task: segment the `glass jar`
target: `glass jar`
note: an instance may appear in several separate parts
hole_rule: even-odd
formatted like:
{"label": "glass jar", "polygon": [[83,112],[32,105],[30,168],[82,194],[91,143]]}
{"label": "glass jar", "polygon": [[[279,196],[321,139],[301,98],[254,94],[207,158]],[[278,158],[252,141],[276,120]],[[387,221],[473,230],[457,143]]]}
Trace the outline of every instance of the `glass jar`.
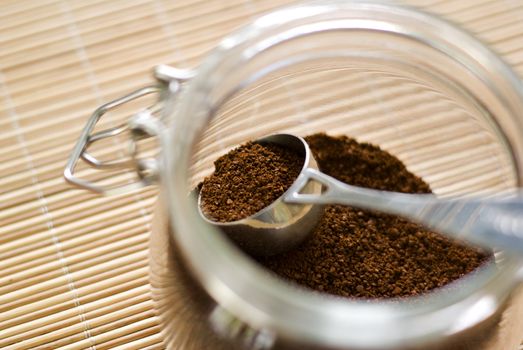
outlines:
{"label": "glass jar", "polygon": [[[346,135],[377,144],[402,160],[410,170],[426,179],[438,196],[493,192],[521,187],[523,180],[523,85],[509,66],[471,35],[442,20],[416,10],[385,3],[362,1],[325,1],[280,9],[254,21],[248,26],[224,39],[193,74],[162,67],[156,73],[163,82],[163,122],[170,126],[166,130],[148,114],[139,113],[130,125],[135,135],[159,135],[162,144],[160,170],[146,162],[135,162],[144,184],[159,175],[162,181],[162,201],[156,215],[151,243],[151,282],[167,348],[200,349],[438,349],[510,349],[520,341],[512,329],[522,322],[521,296],[510,299],[523,275],[521,257],[496,251],[496,262],[428,295],[399,300],[359,301],[330,296],[295,287],[271,275],[200,218],[194,198],[186,195],[213,169],[213,160],[237,144],[272,133],[286,132],[303,136],[317,132]],[[77,147],[76,160],[87,146]],[[79,183],[69,171],[69,180]],[[98,118],[108,109],[98,110]]]}

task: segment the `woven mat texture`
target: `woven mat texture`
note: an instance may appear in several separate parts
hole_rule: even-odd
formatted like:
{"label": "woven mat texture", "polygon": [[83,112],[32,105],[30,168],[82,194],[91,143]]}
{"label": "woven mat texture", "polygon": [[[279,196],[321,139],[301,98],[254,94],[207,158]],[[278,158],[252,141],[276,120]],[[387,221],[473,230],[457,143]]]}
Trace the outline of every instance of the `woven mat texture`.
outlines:
{"label": "woven mat texture", "polygon": [[[97,106],[151,82],[150,69],[156,64],[165,63],[184,68],[197,67],[203,56],[228,33],[262,13],[294,1],[268,0],[2,0],[0,4],[0,349],[164,349],[149,290],[147,247],[153,206],[158,194],[154,187],[115,197],[103,197],[70,187],[61,177],[65,162],[89,115]],[[410,3],[459,23],[489,44],[523,75],[523,0],[411,0]],[[106,181],[132,181],[130,174],[106,173]],[[121,149],[114,143],[100,147],[102,155],[121,154]],[[80,176],[93,176],[93,170],[81,167]],[[109,119],[104,126],[117,123]]]}

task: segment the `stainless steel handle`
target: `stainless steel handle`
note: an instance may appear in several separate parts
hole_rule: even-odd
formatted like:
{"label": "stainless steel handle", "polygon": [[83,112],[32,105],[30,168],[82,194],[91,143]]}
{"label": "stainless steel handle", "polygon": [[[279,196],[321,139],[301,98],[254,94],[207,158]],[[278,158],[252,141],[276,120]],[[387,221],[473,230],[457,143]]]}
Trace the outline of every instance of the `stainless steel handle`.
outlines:
{"label": "stainless steel handle", "polygon": [[451,236],[488,247],[495,247],[519,254],[523,253],[523,192],[519,192],[491,197],[440,199],[430,194],[408,194],[375,190],[348,185],[314,169],[308,168],[300,174],[297,180],[300,188],[310,181],[317,181],[325,186],[325,191],[320,194],[301,194],[299,189],[288,193],[285,201],[292,203],[344,204],[371,210],[376,210],[404,217]]}
{"label": "stainless steel handle", "polygon": [[[194,71],[177,69],[166,65],[158,65],[154,71],[154,75],[157,80],[157,84],[139,89],[127,95],[102,105],[94,111],[85,126],[71,154],[64,171],[64,176],[67,181],[75,186],[105,195],[112,195],[125,193],[149,185],[158,179],[160,166],[157,159],[140,159],[137,144],[139,140],[150,137],[157,137],[165,128],[161,119],[154,116],[161,113],[165,96],[171,96],[179,91],[181,84],[194,76]],[[75,169],[81,158],[90,166],[97,169],[134,169],[138,176],[138,181],[120,186],[101,186],[85,179],[80,178],[75,175]],[[93,133],[94,128],[103,115],[115,108],[129,102],[151,94],[158,94],[158,102],[149,108],[140,111],[131,116],[128,122],[119,126]],[[129,149],[130,159],[111,161],[102,161],[87,152],[87,148],[94,143],[120,134],[126,131],[130,131]]]}

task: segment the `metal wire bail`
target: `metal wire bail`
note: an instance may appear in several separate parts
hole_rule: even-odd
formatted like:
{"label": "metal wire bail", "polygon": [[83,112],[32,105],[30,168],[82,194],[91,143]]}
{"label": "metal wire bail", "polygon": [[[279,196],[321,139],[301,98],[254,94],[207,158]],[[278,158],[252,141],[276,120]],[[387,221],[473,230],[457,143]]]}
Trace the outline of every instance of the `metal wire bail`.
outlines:
{"label": "metal wire bail", "polygon": [[[159,165],[157,159],[143,159],[139,157],[138,141],[146,138],[158,136],[165,127],[160,118],[154,116],[160,114],[163,106],[164,92],[177,93],[181,83],[189,79],[194,75],[194,71],[177,69],[166,65],[158,65],[154,71],[154,75],[159,83],[141,88],[129,94],[107,103],[96,109],[90,117],[80,136],[66,165],[64,172],[64,176],[67,181],[75,186],[105,195],[122,194],[151,184],[157,181],[159,176]],[[89,181],[75,176],[75,169],[80,158],[93,168],[102,170],[107,169],[132,169],[137,173],[138,181],[128,184],[113,186],[101,186]],[[104,114],[122,105],[151,94],[158,94],[158,101],[153,105],[132,115],[128,122],[118,126],[93,133],[94,128]],[[100,160],[88,152],[87,148],[95,142],[117,136],[127,131],[130,131],[129,150],[129,159],[106,161]]]}

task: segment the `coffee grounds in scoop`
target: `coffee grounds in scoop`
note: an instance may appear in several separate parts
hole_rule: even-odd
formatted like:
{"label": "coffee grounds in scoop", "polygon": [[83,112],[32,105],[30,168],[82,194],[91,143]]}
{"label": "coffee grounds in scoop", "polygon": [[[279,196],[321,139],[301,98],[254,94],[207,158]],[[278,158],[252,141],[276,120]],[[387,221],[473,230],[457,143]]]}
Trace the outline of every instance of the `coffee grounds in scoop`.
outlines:
{"label": "coffee grounds in scoop", "polygon": [[283,194],[293,183],[299,174],[303,166],[304,159],[294,151],[275,144],[259,144],[250,142],[232,150],[215,161],[215,172],[204,180],[200,190],[200,206],[203,213],[209,218],[215,221],[222,222],[236,221],[252,215],[271,204]]}
{"label": "coffee grounds in scoop", "polygon": [[[493,256],[479,249],[462,245],[440,234],[433,232],[399,217],[341,205],[327,205],[323,218],[309,239],[297,248],[284,254],[258,259],[260,263],[284,279],[317,291],[345,297],[368,298],[387,298],[412,296],[425,293],[460,278],[476,269]],[[409,172],[400,160],[376,146],[366,143],[359,143],[347,136],[331,137],[322,133],[305,137],[319,166],[323,172],[349,184],[370,188],[408,193],[431,193],[430,186],[420,178]]]}

